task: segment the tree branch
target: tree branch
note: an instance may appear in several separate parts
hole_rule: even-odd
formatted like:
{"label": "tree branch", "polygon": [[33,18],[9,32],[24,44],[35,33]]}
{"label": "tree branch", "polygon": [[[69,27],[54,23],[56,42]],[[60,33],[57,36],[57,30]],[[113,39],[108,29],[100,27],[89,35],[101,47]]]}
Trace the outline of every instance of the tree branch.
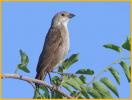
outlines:
{"label": "tree branch", "polygon": [[73,98],[72,97],[66,94],[60,90],[55,88],[51,85],[46,83],[45,82],[40,80],[27,77],[19,75],[20,74],[3,74],[2,73],[1,78],[11,78],[16,79],[23,80],[29,83],[37,83],[44,86],[49,88],[50,89],[55,91],[61,94],[65,97],[69,98]]}

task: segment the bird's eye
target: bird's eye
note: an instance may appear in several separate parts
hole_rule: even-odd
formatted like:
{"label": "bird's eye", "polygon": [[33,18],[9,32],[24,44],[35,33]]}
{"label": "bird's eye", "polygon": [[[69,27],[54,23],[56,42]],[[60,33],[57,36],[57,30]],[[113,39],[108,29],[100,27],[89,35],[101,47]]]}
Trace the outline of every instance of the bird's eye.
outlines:
{"label": "bird's eye", "polygon": [[65,16],[64,12],[63,14],[60,15]]}

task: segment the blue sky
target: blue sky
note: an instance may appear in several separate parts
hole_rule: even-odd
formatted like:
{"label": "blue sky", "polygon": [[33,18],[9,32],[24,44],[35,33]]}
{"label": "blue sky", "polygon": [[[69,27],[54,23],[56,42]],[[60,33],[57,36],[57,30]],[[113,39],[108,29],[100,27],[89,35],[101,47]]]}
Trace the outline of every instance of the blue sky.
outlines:
{"label": "blue sky", "polygon": [[[124,2],[116,3],[118,2],[112,3],[99,3],[91,2],[79,3],[81,2],[75,3],[57,3],[59,2],[53,3],[44,2],[36,3],[37,2],[31,3],[15,3],[11,2],[9,3],[3,2],[2,5],[2,73],[14,73],[16,65],[20,62],[19,49],[23,50],[28,54],[30,61],[28,66],[31,72],[30,75],[20,71],[18,72],[22,75],[27,76],[34,78],[36,73],[36,67],[39,55],[40,54],[45,36],[50,26],[51,20],[53,16],[56,12],[63,11],[73,12],[76,16],[70,22],[68,26],[70,34],[70,49],[68,57],[74,53],[79,53],[79,61],[70,68],[67,72],[74,72],[80,68],[89,68],[95,70],[95,75],[102,69],[106,66],[110,64],[114,61],[119,58],[119,54],[111,50],[103,48],[103,45],[109,43],[113,43],[117,45],[121,45],[126,38],[130,33],[130,7],[129,3]],[[11,79],[2,79],[2,98],[32,98],[33,94],[33,88],[27,83],[19,80]],[[113,66],[118,69],[121,75],[121,83],[119,87],[114,79],[109,72],[103,74],[102,76],[108,76],[116,85],[118,89],[121,98],[128,98],[130,95],[130,87],[124,74],[120,66]],[[121,56],[129,57],[129,52],[125,51]]]}

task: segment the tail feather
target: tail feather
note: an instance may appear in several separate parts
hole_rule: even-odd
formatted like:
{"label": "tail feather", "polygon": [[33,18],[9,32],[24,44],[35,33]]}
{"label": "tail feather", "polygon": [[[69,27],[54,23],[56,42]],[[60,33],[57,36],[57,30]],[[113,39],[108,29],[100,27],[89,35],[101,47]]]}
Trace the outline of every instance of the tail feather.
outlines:
{"label": "tail feather", "polygon": [[[39,71],[41,72],[37,72],[35,79],[42,80],[44,80],[46,76],[47,72],[45,72]],[[35,86],[38,87],[39,87],[40,84],[36,83],[35,82]]]}

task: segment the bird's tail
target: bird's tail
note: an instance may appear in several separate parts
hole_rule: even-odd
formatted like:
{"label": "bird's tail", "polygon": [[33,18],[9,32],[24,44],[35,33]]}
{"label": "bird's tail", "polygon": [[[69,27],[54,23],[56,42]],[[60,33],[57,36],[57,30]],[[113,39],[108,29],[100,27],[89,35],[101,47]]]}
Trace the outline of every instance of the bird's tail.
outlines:
{"label": "bird's tail", "polygon": [[[42,80],[44,80],[46,76],[47,72],[39,71],[41,72],[37,72],[35,79]],[[36,83],[35,84],[36,88],[38,88],[40,84]]]}

